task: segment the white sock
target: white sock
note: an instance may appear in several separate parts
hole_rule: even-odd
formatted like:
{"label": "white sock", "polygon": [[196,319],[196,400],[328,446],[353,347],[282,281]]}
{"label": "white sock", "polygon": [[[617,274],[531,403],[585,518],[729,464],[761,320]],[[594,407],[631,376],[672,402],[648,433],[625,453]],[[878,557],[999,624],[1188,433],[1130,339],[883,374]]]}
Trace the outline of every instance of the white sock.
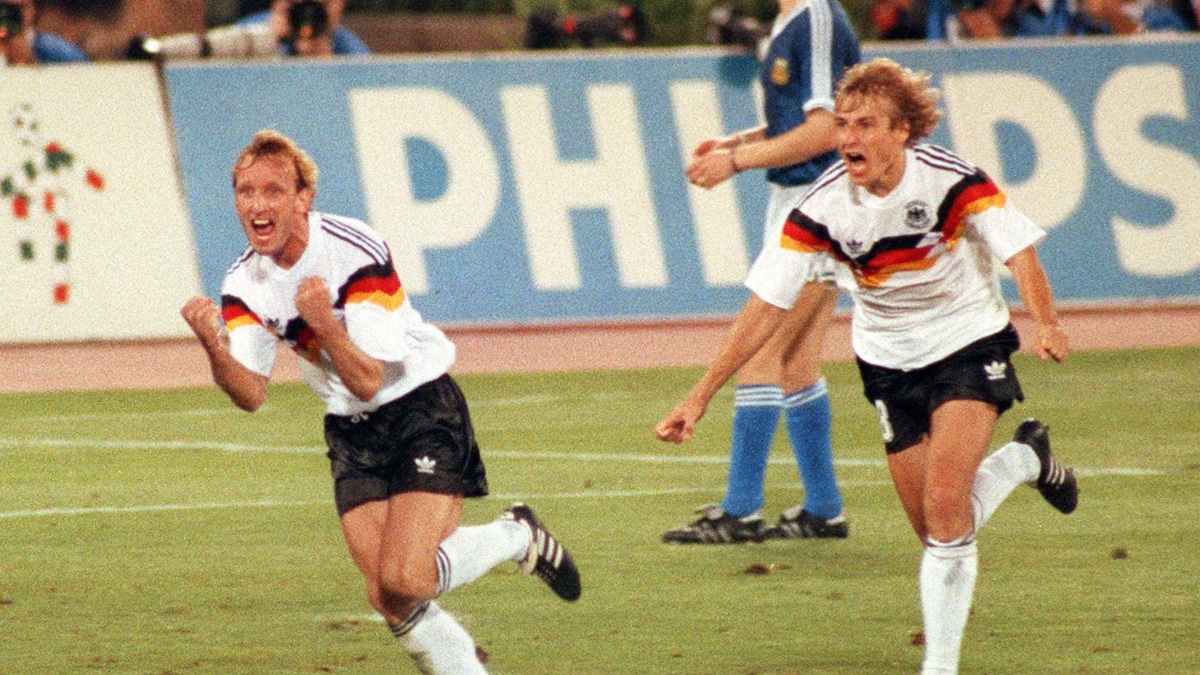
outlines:
{"label": "white sock", "polygon": [[502,562],[523,558],[528,548],[530,537],[528,528],[514,520],[498,520],[485,525],[460,527],[442,542],[437,552],[438,576],[438,595],[474,581]]}
{"label": "white sock", "polygon": [[402,647],[412,658],[419,672],[425,675],[487,675],[487,671],[477,658],[474,640],[457,621],[434,602],[430,601],[423,609],[419,609],[403,624],[392,628]]}
{"label": "white sock", "polygon": [[1037,479],[1040,471],[1040,463],[1036,455],[1029,446],[1011,441],[983,460],[978,469],[971,488],[971,497],[974,509],[974,524],[976,533],[1015,488],[1020,485]]}
{"label": "white sock", "polygon": [[925,653],[922,675],[953,674],[957,672],[961,644],[969,614],[978,565],[977,547],[971,534],[952,542],[941,542],[930,540],[925,548],[920,570],[920,592],[924,621]]}

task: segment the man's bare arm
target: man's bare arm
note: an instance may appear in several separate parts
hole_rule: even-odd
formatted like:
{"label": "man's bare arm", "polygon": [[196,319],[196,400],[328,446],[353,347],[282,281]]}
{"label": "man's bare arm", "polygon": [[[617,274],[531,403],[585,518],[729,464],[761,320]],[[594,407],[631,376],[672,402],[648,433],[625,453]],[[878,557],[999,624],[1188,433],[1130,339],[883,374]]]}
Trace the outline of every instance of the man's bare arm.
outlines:
{"label": "man's bare arm", "polygon": [[1062,362],[1068,355],[1070,350],[1068,337],[1059,324],[1054,308],[1053,294],[1047,277],[1033,246],[1030,246],[1014,255],[1006,262],[1015,280],[1023,305],[1031,315],[1037,328],[1037,335],[1034,347],[1036,353],[1041,359],[1052,358],[1057,362]]}
{"label": "man's bare arm", "polygon": [[229,351],[228,337],[219,320],[220,313],[214,302],[210,298],[196,296],[187,301],[181,310],[181,314],[197,337],[208,358],[214,382],[222,389],[239,408],[251,412],[257,410],[265,400],[267,393],[268,378],[251,371],[236,360]]}
{"label": "man's bare arm", "polygon": [[656,426],[655,433],[660,440],[677,443],[690,439],[694,434],[695,425],[704,414],[711,398],[767,341],[780,325],[787,311],[768,303],[756,295],[752,295],[732,324],[718,353],[706,372],[683,401]]}
{"label": "man's bare arm", "polygon": [[333,314],[330,293],[324,281],[318,277],[310,277],[302,281],[297,293],[296,306],[301,316],[317,336],[322,349],[328,354],[338,375],[351,393],[361,400],[369,401],[377,394],[383,383],[384,363],[370,356],[353,343],[345,326]]}

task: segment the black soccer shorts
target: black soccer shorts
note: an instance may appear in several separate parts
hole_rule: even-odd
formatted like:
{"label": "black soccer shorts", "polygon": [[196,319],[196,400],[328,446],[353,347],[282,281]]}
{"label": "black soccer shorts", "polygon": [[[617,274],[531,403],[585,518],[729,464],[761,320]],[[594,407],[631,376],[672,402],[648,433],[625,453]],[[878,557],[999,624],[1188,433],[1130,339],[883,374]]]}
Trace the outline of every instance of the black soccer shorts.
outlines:
{"label": "black soccer shorts", "polygon": [[876,407],[887,454],[897,453],[920,442],[929,431],[932,412],[943,403],[953,400],[976,400],[994,404],[1000,414],[1012,407],[1014,401],[1024,401],[1024,396],[1010,358],[1019,347],[1019,337],[1011,324],[999,332],[970,344],[940,361],[912,371],[902,371],[873,365],[857,359],[866,398]]}
{"label": "black soccer shorts", "polygon": [[478,497],[488,495],[486,475],[464,395],[450,375],[444,375],[371,412],[354,416],[325,415],[324,424],[335,494],[335,500],[339,516],[368,501],[386,499],[395,494],[417,491]]}

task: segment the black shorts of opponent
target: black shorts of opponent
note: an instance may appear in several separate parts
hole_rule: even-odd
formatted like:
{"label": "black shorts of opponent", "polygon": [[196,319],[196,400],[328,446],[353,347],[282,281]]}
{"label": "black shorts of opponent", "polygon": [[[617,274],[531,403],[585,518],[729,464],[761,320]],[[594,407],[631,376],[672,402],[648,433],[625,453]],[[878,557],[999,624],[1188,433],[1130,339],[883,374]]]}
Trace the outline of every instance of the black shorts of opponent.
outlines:
{"label": "black shorts of opponent", "polygon": [[373,412],[352,416],[326,415],[323,423],[334,485],[335,500],[339,516],[368,501],[386,499],[395,494],[416,491],[480,497],[488,494],[487,480],[465,398],[455,381],[448,375],[443,375]]}
{"label": "black shorts of opponent", "polygon": [[876,366],[857,358],[866,398],[877,408],[887,454],[897,453],[920,442],[929,431],[932,412],[943,403],[953,400],[977,400],[993,404],[1001,414],[1012,407],[1014,401],[1024,401],[1024,396],[1010,357],[1019,347],[1019,337],[1010,323],[1004,330],[970,344],[940,361],[912,371],[904,371]]}

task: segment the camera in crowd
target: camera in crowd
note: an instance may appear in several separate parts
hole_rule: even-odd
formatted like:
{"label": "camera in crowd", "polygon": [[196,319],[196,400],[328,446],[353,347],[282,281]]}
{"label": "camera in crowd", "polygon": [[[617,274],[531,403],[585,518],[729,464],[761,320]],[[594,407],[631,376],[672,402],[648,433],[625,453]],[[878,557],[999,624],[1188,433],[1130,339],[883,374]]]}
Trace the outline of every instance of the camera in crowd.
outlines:
{"label": "camera in crowd", "polygon": [[252,24],[248,25],[234,25],[216,28],[203,33],[182,33],[159,37],[140,35],[133,38],[125,51],[127,58],[145,60],[171,60],[217,58],[264,58],[278,55],[277,38],[268,24]]}
{"label": "camera in crowd", "polygon": [[[160,37],[136,36],[127,47],[126,56],[131,59],[166,60],[221,58],[266,58],[280,55],[278,39],[268,22],[251,24],[236,24],[215,28],[203,33],[183,33]],[[330,17],[324,4],[316,0],[302,0],[291,5],[288,11],[288,26],[293,38],[312,38],[321,36],[330,30]]]}
{"label": "camera in crowd", "polygon": [[763,24],[753,17],[745,15],[738,7],[728,3],[715,6],[709,13],[705,40],[711,45],[729,45],[742,47],[754,51],[762,39],[767,36],[768,30]]}
{"label": "camera in crowd", "polygon": [[545,5],[531,12],[528,18],[525,46],[531,49],[542,49],[562,47],[574,42],[589,48],[604,43],[634,45],[643,41],[648,33],[645,17],[639,6],[623,5],[610,10],[589,14],[572,14],[560,15],[555,6]]}
{"label": "camera in crowd", "polygon": [[0,2],[0,37],[6,38],[18,35],[23,31],[24,27],[23,23],[22,6],[12,3],[4,2]]}

